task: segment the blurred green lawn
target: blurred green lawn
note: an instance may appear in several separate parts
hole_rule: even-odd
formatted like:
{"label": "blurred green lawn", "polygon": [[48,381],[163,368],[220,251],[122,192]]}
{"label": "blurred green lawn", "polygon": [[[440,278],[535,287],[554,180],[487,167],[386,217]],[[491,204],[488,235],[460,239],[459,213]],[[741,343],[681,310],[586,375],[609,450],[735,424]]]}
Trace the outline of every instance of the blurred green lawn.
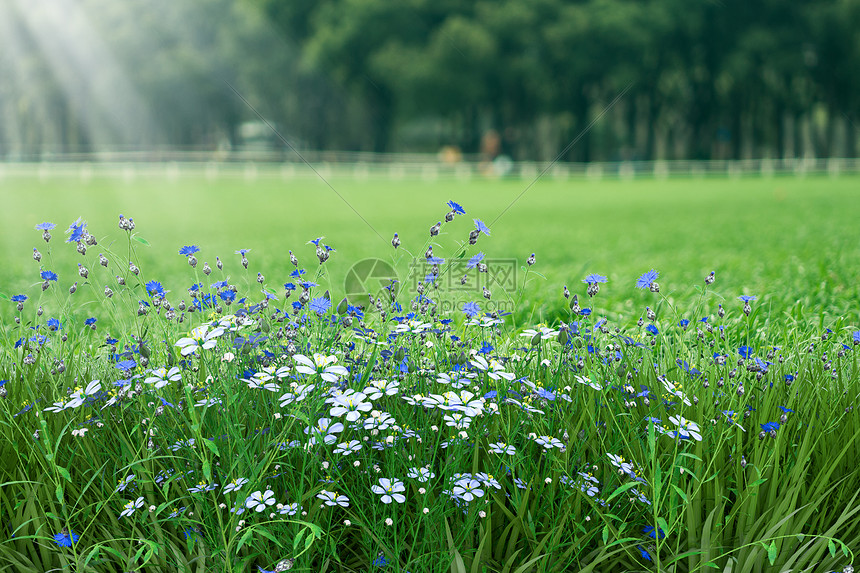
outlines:
{"label": "blurred green lawn", "polygon": [[[433,254],[447,258],[465,241],[476,217],[490,226],[493,235],[481,238],[466,256],[482,250],[488,258],[517,258],[522,265],[533,251],[538,259],[532,270],[547,277],[529,285],[521,304],[546,318],[562,307],[562,284],[586,299],[582,278],[588,273],[606,274],[610,281],[602,287],[596,306],[636,319],[653,297],[633,288],[636,277],[652,268],[659,270],[661,289],[680,305],[690,300],[709,271],[717,271],[714,291],[734,305],[739,294],[754,294],[777,311],[787,310],[798,301],[817,312],[856,316],[860,292],[859,177],[640,180],[636,181],[539,181],[523,194],[529,182],[517,180],[438,181],[330,178],[331,188],[319,178],[260,177],[254,181],[182,176],[175,180],[141,176],[132,181],[97,176],[87,182],[72,178],[7,176],[0,181],[4,209],[0,210],[0,293],[39,295],[38,263],[32,260],[33,246],[47,252],[35,225],[47,220],[57,224],[51,245],[61,294],[77,279],[77,263],[84,259],[65,241],[64,230],[80,216],[101,243],[85,255],[92,271],[99,251],[109,248],[124,254],[127,240],[117,226],[118,214],[134,218],[137,233],[152,245],[138,248],[146,279],[158,279],[180,299],[195,277],[178,248],[198,244],[200,264],[220,256],[232,278],[244,275],[236,249],[248,249],[250,284],[261,270],[272,288],[288,281],[290,248],[310,272],[319,267],[310,240],[320,236],[337,250],[328,262],[333,298],[340,300],[344,276],[352,263],[368,257],[398,258],[397,272],[406,273],[406,249],[422,257],[432,225],[445,217],[447,200],[459,202],[468,214],[443,227]],[[389,241],[396,231],[403,240],[396,254]]]}

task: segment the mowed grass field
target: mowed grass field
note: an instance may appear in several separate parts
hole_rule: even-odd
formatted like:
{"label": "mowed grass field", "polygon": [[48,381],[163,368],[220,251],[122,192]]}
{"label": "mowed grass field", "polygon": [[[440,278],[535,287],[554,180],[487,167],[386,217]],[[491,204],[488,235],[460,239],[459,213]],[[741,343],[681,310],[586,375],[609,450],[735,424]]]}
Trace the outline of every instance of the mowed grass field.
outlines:
{"label": "mowed grass field", "polygon": [[[263,272],[269,288],[281,292],[290,270],[289,249],[311,275],[319,268],[310,240],[320,236],[336,250],[326,264],[329,278],[323,283],[339,301],[350,265],[371,256],[391,261],[402,278],[408,274],[409,252],[423,258],[432,224],[444,219],[448,199],[458,202],[467,210],[434,239],[436,256],[451,257],[466,240],[476,217],[486,223],[493,233],[466,250],[466,258],[480,251],[490,260],[516,258],[521,266],[532,251],[538,258],[519,304],[521,312],[533,313],[532,322],[551,321],[564,307],[562,284],[585,300],[583,278],[588,272],[606,275],[596,306],[616,319],[636,321],[650,297],[632,287],[637,277],[652,268],[660,270],[661,291],[682,308],[712,269],[718,274],[713,290],[735,306],[739,294],[754,294],[778,316],[800,302],[809,313],[856,319],[860,289],[860,177],[841,177],[643,180],[635,181],[541,181],[501,180],[440,181],[370,179],[301,177],[292,180],[262,176],[253,181],[236,178],[213,179],[184,175],[174,179],[140,176],[132,181],[99,175],[83,183],[79,178],[31,177],[6,175],[0,182],[3,205],[0,215],[0,293],[37,295],[39,264],[31,258],[35,246],[45,255],[48,249],[34,225],[48,220],[57,224],[50,246],[53,259],[43,258],[40,266],[58,273],[61,296],[78,277],[77,262],[96,269],[98,252],[110,250],[126,258],[128,249],[125,233],[116,228],[119,214],[135,218],[135,232],[151,246],[135,243],[144,278],[158,280],[179,299],[196,278],[178,249],[185,245],[199,245],[198,259],[213,266],[218,255],[224,263],[224,274],[256,291],[256,272]],[[80,216],[100,242],[83,257],[64,241],[64,230]],[[241,267],[237,249],[250,249],[248,272]],[[517,292],[493,293],[495,300],[517,300]],[[397,231],[403,244],[396,252],[389,241]]]}

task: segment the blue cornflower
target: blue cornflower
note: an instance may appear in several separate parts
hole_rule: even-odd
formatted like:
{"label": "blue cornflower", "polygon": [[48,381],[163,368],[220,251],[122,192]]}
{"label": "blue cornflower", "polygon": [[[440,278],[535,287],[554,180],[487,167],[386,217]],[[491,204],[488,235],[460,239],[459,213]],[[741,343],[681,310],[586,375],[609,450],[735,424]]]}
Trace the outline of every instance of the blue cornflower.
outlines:
{"label": "blue cornflower", "polygon": [[477,219],[473,219],[475,226],[477,231],[484,233],[485,235],[490,236],[490,230],[481,220]]}
{"label": "blue cornflower", "polygon": [[55,228],[57,226],[53,223],[49,222],[44,222],[35,226],[36,231],[37,230],[43,230],[43,231],[47,230],[49,231]]}
{"label": "blue cornflower", "polygon": [[66,528],[63,528],[60,533],[55,534],[53,538],[57,545],[61,547],[70,547],[79,540],[79,535],[73,531]]}
{"label": "blue cornflower", "polygon": [[855,345],[860,345],[860,330],[856,331],[855,330],[852,334],[853,341]]}
{"label": "blue cornflower", "polygon": [[679,326],[684,329],[686,329],[688,326],[690,322],[688,319],[683,319],[679,322]]}
{"label": "blue cornflower", "polygon": [[749,302],[757,300],[757,296],[753,295],[743,295],[738,297],[738,301],[739,300],[743,302]]}
{"label": "blue cornflower", "polygon": [[85,320],[85,325],[87,326],[91,326],[97,322],[97,320],[95,317],[91,317]]}
{"label": "blue cornflower", "polygon": [[126,372],[131,370],[135,368],[138,364],[132,359],[128,359],[121,361],[116,364],[116,368],[122,371]]}
{"label": "blue cornflower", "polygon": [[311,240],[310,240],[308,244],[314,244],[315,246],[319,246],[319,242],[325,237],[318,237],[318,238]]}
{"label": "blue cornflower", "polygon": [[309,304],[309,309],[319,315],[325,314],[331,306],[331,301],[324,297],[318,297],[311,300]]}
{"label": "blue cornflower", "polygon": [[480,312],[479,305],[475,302],[466,302],[464,305],[463,309],[462,309],[465,315],[471,318],[477,316]]}
{"label": "blue cornflower", "polygon": [[211,288],[218,290],[219,289],[225,288],[229,286],[229,284],[227,280],[222,280],[211,284],[210,287]]}
{"label": "blue cornflower", "polygon": [[464,215],[465,213],[464,209],[457,203],[451,200],[447,204],[455,213],[460,215]]}
{"label": "blue cornflower", "polygon": [[657,328],[653,324],[649,324],[646,328],[647,332],[653,335],[655,335],[659,334],[659,332]]}
{"label": "blue cornflower", "polygon": [[236,293],[231,290],[225,290],[220,292],[218,296],[222,301],[227,302],[233,302],[236,297]]}
{"label": "blue cornflower", "polygon": [[264,290],[260,292],[262,292],[266,300],[273,300],[278,301],[277,297],[273,294],[267,291]]}
{"label": "blue cornflower", "polygon": [[482,354],[487,355],[494,351],[494,347],[490,344],[488,342],[484,341],[481,346],[482,347],[478,350],[478,354]]}
{"label": "blue cornflower", "polygon": [[586,283],[590,285],[601,283],[607,283],[607,277],[601,275],[595,274],[590,274],[585,277],[582,282]]}
{"label": "blue cornflower", "polygon": [[545,399],[549,401],[555,401],[555,394],[547,389],[541,387],[537,390],[536,394],[541,398]]}
{"label": "blue cornflower", "polygon": [[79,217],[78,220],[70,226],[66,232],[70,234],[69,238],[67,239],[66,243],[79,242],[83,238],[83,234],[86,227],[86,222],[82,222]]}
{"label": "blue cornflower", "polygon": [[183,246],[179,251],[180,255],[190,256],[200,251],[199,247],[193,245],[191,246]]}
{"label": "blue cornflower", "polygon": [[786,374],[784,377],[785,381],[789,382],[793,382],[795,380],[795,376],[791,374]]}
{"label": "blue cornflower", "polygon": [[738,352],[743,358],[748,359],[750,358],[753,352],[753,348],[744,345],[744,346],[739,347]]}
{"label": "blue cornflower", "polygon": [[579,313],[580,316],[588,316],[592,313],[592,309],[588,308],[582,308]]}
{"label": "blue cornflower", "polygon": [[306,273],[304,269],[296,269],[291,272],[289,276],[291,277],[298,278],[302,275]]}
{"label": "blue cornflower", "polygon": [[641,557],[642,557],[650,561],[652,560],[650,554],[644,549],[641,546],[637,545],[637,549],[639,550]]}
{"label": "blue cornflower", "polygon": [[778,407],[785,413],[794,413],[794,410],[781,406]]}
{"label": "blue cornflower", "polygon": [[24,302],[29,298],[25,295],[21,294],[17,295],[15,295],[11,297],[11,301],[14,302]]}
{"label": "blue cornflower", "polygon": [[475,268],[484,258],[485,256],[483,252],[480,252],[470,258],[467,264],[467,269]]}
{"label": "blue cornflower", "polygon": [[246,252],[250,252],[251,249],[240,249],[236,251],[235,250],[235,254],[239,254],[243,257],[248,253]]}
{"label": "blue cornflower", "polygon": [[377,566],[380,567],[385,567],[388,563],[383,553],[380,552],[376,559],[372,560],[372,564]]}
{"label": "blue cornflower", "polygon": [[657,534],[661,539],[665,538],[665,532],[660,528],[657,529],[657,533],[655,533],[655,528],[652,526],[647,526],[642,529],[642,532],[648,534],[652,538],[656,538]]}
{"label": "blue cornflower", "polygon": [[645,289],[649,289],[656,279],[659,278],[659,272],[653,269],[640,276],[637,280],[635,284],[636,288]]}
{"label": "blue cornflower", "polygon": [[56,281],[59,279],[58,278],[57,274],[51,271],[41,271],[40,276],[43,280],[48,281]]}
{"label": "blue cornflower", "polygon": [[301,283],[300,283],[303,289],[310,289],[310,288],[318,286],[318,284],[317,283],[309,282],[303,282]]}
{"label": "blue cornflower", "polygon": [[167,293],[163,287],[160,282],[152,280],[146,283],[145,288],[150,297],[157,295],[162,297]]}
{"label": "blue cornflower", "polygon": [[49,318],[46,323],[48,327],[51,331],[55,331],[61,328],[61,325],[58,319],[54,318]]}
{"label": "blue cornflower", "polygon": [[433,256],[431,256],[426,259],[427,264],[435,265],[439,265],[443,263],[444,263],[444,258],[437,257]]}
{"label": "blue cornflower", "polygon": [[779,429],[780,425],[779,423],[775,422],[769,422],[764,424],[760,424],[761,428],[766,432],[774,431]]}
{"label": "blue cornflower", "polygon": [[285,282],[284,287],[287,291],[291,291],[296,290],[297,286],[293,283],[286,283]]}

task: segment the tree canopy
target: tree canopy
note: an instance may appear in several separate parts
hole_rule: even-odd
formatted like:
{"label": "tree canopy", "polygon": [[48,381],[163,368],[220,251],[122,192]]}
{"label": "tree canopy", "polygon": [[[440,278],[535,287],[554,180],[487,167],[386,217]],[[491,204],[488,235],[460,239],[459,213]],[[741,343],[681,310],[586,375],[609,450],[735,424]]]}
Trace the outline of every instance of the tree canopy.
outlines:
{"label": "tree canopy", "polygon": [[[192,3],[131,0],[120,4],[99,0],[82,0],[80,9],[92,19],[92,27],[70,26],[67,35],[94,29],[105,50],[77,51],[93,65],[91,85],[79,74],[63,73],[75,51],[65,58],[45,35],[56,22],[19,2],[0,9],[0,35],[7,31],[0,72],[14,80],[0,85],[0,157],[13,149],[47,144],[75,150],[99,140],[117,144],[236,145],[238,125],[256,116],[226,85],[236,85],[250,103],[290,139],[310,148],[379,151],[435,151],[447,144],[475,153],[488,129],[500,133],[501,150],[516,159],[551,159],[573,139],[585,134],[562,158],[575,161],[670,158],[734,158],[856,155],[860,104],[860,34],[860,0],[422,0],[202,0]],[[108,106],[111,81],[135,97],[113,111],[135,116],[137,140],[89,106]],[[111,56],[111,62],[91,61],[102,51]]]}

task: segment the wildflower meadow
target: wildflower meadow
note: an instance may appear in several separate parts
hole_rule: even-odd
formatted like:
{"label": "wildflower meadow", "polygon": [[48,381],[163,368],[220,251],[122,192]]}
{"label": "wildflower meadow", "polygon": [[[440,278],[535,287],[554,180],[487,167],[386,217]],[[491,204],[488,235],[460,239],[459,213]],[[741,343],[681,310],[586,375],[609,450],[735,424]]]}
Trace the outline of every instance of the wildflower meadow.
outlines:
{"label": "wildflower meadow", "polygon": [[[638,259],[621,269],[588,267],[557,243],[497,256],[500,230],[481,203],[437,195],[403,217],[423,223],[373,241],[374,257],[343,261],[341,243],[312,235],[295,245],[268,242],[283,264],[260,266],[263,247],[240,244],[223,253],[177,230],[150,234],[131,212],[115,213],[110,229],[79,220],[17,220],[32,243],[20,252],[6,253],[23,273],[0,284],[3,323],[0,375],[0,571],[151,572],[390,571],[407,572],[722,571],[851,571],[860,543],[860,486],[857,405],[860,320],[854,291],[836,291],[792,277],[766,291],[720,285],[724,273],[736,272],[718,259],[685,284],[655,261]],[[759,255],[753,244],[730,262],[752,266]],[[564,212],[566,229],[590,214],[570,208]],[[856,236],[851,247],[822,257],[856,257]],[[229,220],[209,222],[230,238]],[[335,279],[331,264],[347,270],[345,280]],[[808,287],[823,297],[799,302]]]}

